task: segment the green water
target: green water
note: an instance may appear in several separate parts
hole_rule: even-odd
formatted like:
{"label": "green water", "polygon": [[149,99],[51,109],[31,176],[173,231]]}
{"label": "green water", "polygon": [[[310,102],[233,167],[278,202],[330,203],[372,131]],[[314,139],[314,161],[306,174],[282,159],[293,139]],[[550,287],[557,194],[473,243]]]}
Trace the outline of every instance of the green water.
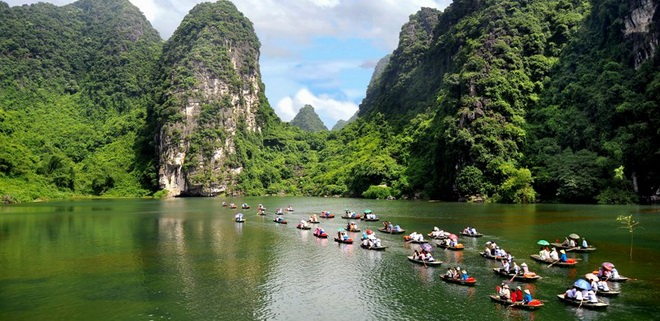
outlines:
{"label": "green water", "polygon": [[[268,197],[264,198],[144,200],[95,200],[26,204],[0,208],[0,320],[432,320],[633,320],[658,319],[655,295],[660,292],[660,278],[657,272],[660,259],[660,208],[562,205],[532,205],[526,206],[343,199]],[[435,258],[447,262],[437,269],[414,265],[405,259],[417,246],[403,243],[401,236],[379,235],[388,249],[382,252],[364,250],[357,245],[338,245],[330,239],[322,240],[295,228],[295,224],[312,213],[328,210],[338,214],[336,219],[321,221],[321,226],[332,233],[348,222],[338,217],[345,207],[360,211],[368,209],[408,230],[427,233],[435,226],[458,233],[466,225],[475,227],[487,236],[480,239],[461,239],[467,248],[462,253],[434,249]],[[544,278],[533,284],[521,284],[547,303],[537,312],[512,310],[493,303],[487,297],[502,280],[490,270],[498,264],[478,256],[486,240],[493,240]],[[555,297],[577,278],[594,269],[604,261],[614,262],[621,274],[637,279],[627,283],[613,284],[623,292],[619,297],[606,299],[612,305],[603,311],[593,311],[566,306]],[[585,237],[600,249],[591,254],[568,254],[581,260],[575,269],[550,267],[531,261],[528,256],[539,251],[535,244],[538,239],[553,241],[572,232]],[[460,265],[479,281],[474,289],[445,283],[439,279],[449,265]],[[629,259],[630,234],[614,220],[620,214],[633,214],[643,228],[635,231],[633,261]],[[284,214],[290,225],[272,223],[274,209],[292,204],[296,212]],[[234,210],[221,207],[221,201],[251,204],[252,210]],[[264,217],[255,215],[257,203],[263,203],[271,214]],[[234,223],[231,218],[239,211],[246,213],[247,223]],[[380,222],[359,222],[360,227],[378,228]]]}

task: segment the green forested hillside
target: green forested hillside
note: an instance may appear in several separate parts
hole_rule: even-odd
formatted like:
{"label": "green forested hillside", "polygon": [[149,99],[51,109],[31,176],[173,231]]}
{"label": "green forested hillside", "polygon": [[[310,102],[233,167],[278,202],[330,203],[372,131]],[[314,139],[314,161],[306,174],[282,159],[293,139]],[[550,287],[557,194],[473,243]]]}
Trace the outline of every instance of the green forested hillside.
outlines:
{"label": "green forested hillside", "polygon": [[258,65],[259,42],[249,21],[227,0],[197,5],[165,44],[129,0],[82,0],[60,8],[46,3],[11,8],[0,1],[0,194],[5,202],[85,195],[130,196],[150,195],[174,181],[187,189],[180,195],[262,195],[266,194],[335,195],[376,198],[392,196],[523,203],[538,201],[621,203],[648,201],[660,186],[660,127],[659,110],[660,58],[656,52],[660,31],[656,0],[456,0],[443,11],[423,8],[402,27],[399,47],[378,66],[356,118],[340,130],[310,133],[280,121],[266,99]]}
{"label": "green forested hillside", "polygon": [[38,198],[61,197],[65,195],[98,195],[129,196],[148,195],[152,186],[148,178],[154,169],[143,166],[148,162],[140,162],[136,138],[140,129],[144,127],[145,108],[151,96],[151,78],[160,49],[160,37],[136,8],[126,0],[105,1],[83,0],[60,8],[46,3],[11,8],[4,3],[0,3],[0,114],[3,120],[0,134],[0,194],[4,195],[5,201],[25,201]]}

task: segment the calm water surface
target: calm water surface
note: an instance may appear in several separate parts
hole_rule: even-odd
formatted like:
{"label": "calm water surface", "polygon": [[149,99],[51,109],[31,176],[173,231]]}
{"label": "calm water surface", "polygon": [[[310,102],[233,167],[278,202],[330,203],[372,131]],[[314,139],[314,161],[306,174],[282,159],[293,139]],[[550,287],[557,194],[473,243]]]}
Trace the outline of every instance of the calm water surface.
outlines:
{"label": "calm water surface", "polygon": [[[660,318],[656,297],[660,291],[660,278],[657,265],[660,261],[660,207],[533,205],[526,206],[341,199],[267,197],[263,198],[206,198],[161,200],[97,200],[26,204],[0,208],[0,320],[436,320],[651,320]],[[311,231],[296,230],[295,224],[313,213],[328,210],[337,214],[337,218],[320,223],[332,235],[348,221],[338,218],[345,207],[362,212],[366,208],[408,230],[427,233],[435,226],[457,233],[468,224],[487,235],[480,239],[461,239],[467,248],[463,253],[434,249],[435,258],[447,262],[437,269],[414,265],[405,259],[417,246],[403,243],[401,236],[379,235],[388,249],[384,252],[367,251],[357,245],[341,245],[314,237]],[[493,240],[544,278],[533,284],[521,284],[538,298],[547,301],[545,307],[535,312],[512,310],[493,303],[487,297],[502,280],[490,270],[498,264],[477,255],[486,240]],[[627,283],[613,284],[623,292],[619,297],[606,299],[612,305],[604,311],[593,311],[566,306],[555,297],[579,277],[599,266],[604,261],[613,262],[622,274],[637,279]],[[576,268],[564,269],[537,263],[529,259],[530,254],[538,252],[536,241],[542,239],[553,241],[573,232],[583,235],[600,250],[589,254],[568,254],[581,260]],[[479,281],[473,289],[444,283],[439,279],[449,266],[460,265]],[[634,261],[629,259],[630,234],[619,226],[615,219],[620,214],[633,214],[643,227],[634,233]],[[285,214],[288,226],[272,223],[274,209],[290,204],[296,212]],[[251,210],[233,210],[221,207],[221,201],[251,204]],[[238,211],[246,214],[247,222],[239,225],[231,220]],[[268,208],[268,217],[256,216],[256,207],[260,202]],[[359,222],[361,228],[377,228],[380,222]]]}

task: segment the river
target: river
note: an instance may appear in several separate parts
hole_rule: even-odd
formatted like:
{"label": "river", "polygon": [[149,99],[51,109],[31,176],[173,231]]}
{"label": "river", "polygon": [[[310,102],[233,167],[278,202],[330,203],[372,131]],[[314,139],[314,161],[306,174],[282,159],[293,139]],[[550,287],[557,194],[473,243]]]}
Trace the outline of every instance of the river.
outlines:
{"label": "river", "polygon": [[[654,297],[660,290],[658,267],[660,258],[660,207],[642,206],[548,205],[507,205],[451,203],[416,201],[384,201],[336,198],[252,197],[248,198],[196,198],[161,200],[86,200],[23,204],[0,207],[0,320],[432,320],[651,320],[660,312]],[[332,235],[348,221],[340,218],[345,207],[360,212],[368,208],[383,219],[399,224],[409,232],[428,233],[435,226],[457,233],[466,226],[473,226],[486,235],[482,239],[459,238],[466,248],[463,252],[445,251],[436,247],[433,256],[446,263],[436,268],[415,265],[405,259],[418,245],[403,243],[401,235],[379,235],[388,250],[381,252],[365,250],[357,245],[341,245],[295,228],[297,222],[323,210],[337,214],[336,218],[322,221],[320,225]],[[486,240],[494,241],[544,278],[535,283],[518,285],[531,290],[534,297],[545,301],[545,307],[535,312],[510,309],[491,302],[488,297],[503,280],[492,272],[497,263],[478,256]],[[556,298],[579,277],[596,268],[605,260],[614,263],[621,274],[636,279],[625,283],[611,284],[623,293],[617,297],[603,299],[611,304],[603,312],[567,306]],[[529,259],[529,255],[538,252],[537,239],[560,240],[569,233],[577,233],[599,248],[590,254],[568,253],[579,261],[576,268],[549,267]],[[450,265],[465,268],[477,281],[477,287],[466,287],[445,283],[439,278]],[[629,257],[631,234],[616,221],[617,215],[632,215],[642,226],[634,232],[633,261]],[[274,209],[292,205],[295,211],[284,215],[289,225],[272,223]],[[251,204],[252,209],[245,210],[222,207],[222,201]],[[233,215],[240,211],[246,214],[245,224],[233,223]],[[256,216],[256,206],[260,203],[267,207],[268,216]],[[358,222],[361,228],[378,228],[381,222]]]}

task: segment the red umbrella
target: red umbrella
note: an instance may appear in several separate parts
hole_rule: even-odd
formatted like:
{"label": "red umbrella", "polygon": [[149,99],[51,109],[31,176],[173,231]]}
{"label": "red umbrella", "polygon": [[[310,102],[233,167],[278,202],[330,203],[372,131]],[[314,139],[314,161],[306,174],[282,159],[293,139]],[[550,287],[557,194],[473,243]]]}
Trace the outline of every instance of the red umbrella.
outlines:
{"label": "red umbrella", "polygon": [[610,271],[614,268],[614,264],[613,264],[609,262],[604,262],[602,265],[602,267],[609,271]]}
{"label": "red umbrella", "polygon": [[457,235],[453,234],[451,234],[450,233],[449,238],[453,240],[457,240],[458,239]]}

